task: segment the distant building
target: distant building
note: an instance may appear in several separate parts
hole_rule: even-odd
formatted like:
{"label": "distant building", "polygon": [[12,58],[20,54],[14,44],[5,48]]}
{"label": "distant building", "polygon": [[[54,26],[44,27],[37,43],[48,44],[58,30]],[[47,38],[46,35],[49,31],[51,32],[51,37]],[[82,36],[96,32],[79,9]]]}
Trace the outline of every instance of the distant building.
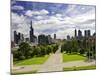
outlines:
{"label": "distant building", "polygon": [[17,45],[19,41],[19,37],[16,31],[14,31],[14,41]]}
{"label": "distant building", "polygon": [[56,39],[56,34],[54,34],[54,39]]}
{"label": "distant building", "polygon": [[[49,35],[47,36],[48,40],[48,44],[51,44],[52,42],[52,40],[51,35]],[[56,39],[56,38],[55,37],[55,39]]]}
{"label": "distant building", "polygon": [[25,35],[21,34],[21,42],[24,42],[24,36]]}
{"label": "distant building", "polygon": [[96,36],[96,33],[93,33],[93,36]]}
{"label": "distant building", "polygon": [[21,32],[17,33],[15,30],[14,33],[14,42],[15,44],[19,44],[24,41],[24,37],[23,34],[19,33]]}
{"label": "distant building", "polygon": [[88,32],[88,37],[92,36],[91,35],[91,34],[90,30],[86,31]]}
{"label": "distant building", "polygon": [[84,33],[84,37],[90,37],[91,35],[91,34],[90,30],[85,30]]}
{"label": "distant building", "polygon": [[34,30],[32,26],[32,20],[30,23],[31,27],[30,28],[30,42],[34,42],[33,41]]}
{"label": "distant building", "polygon": [[77,30],[75,28],[75,38],[77,38]]}
{"label": "distant building", "polygon": [[30,23],[31,27],[30,28],[30,42],[33,43],[37,42],[37,38],[34,34],[34,30],[32,26],[32,20]]}
{"label": "distant building", "polygon": [[11,48],[15,47],[15,42],[11,41]]}
{"label": "distant building", "polygon": [[29,43],[30,41],[30,39],[29,38],[25,38],[25,42]]}
{"label": "distant building", "polygon": [[47,38],[45,35],[42,34],[38,36],[38,44],[46,44]]}
{"label": "distant building", "polygon": [[52,40],[51,35],[47,35],[47,36],[43,34],[42,34],[38,36],[38,44],[51,44],[52,42]]}
{"label": "distant building", "polygon": [[17,43],[17,33],[18,32],[14,31],[14,42]]}
{"label": "distant building", "polygon": [[70,40],[70,36],[68,34],[67,36],[67,40]]}
{"label": "distant building", "polygon": [[81,40],[82,38],[82,31],[80,30],[78,30],[78,39]]}
{"label": "distant building", "polygon": [[18,40],[18,44],[21,43],[21,33],[19,32],[17,36]]}

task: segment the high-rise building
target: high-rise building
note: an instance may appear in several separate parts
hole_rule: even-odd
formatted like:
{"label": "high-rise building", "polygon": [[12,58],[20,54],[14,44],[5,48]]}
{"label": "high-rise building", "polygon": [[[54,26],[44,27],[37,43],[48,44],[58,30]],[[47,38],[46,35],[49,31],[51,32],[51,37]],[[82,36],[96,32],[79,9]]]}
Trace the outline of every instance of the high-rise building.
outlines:
{"label": "high-rise building", "polygon": [[80,30],[78,30],[78,38],[79,40],[82,39],[82,31]]}
{"label": "high-rise building", "polygon": [[[51,35],[48,35],[47,38],[48,38],[47,43],[50,44],[51,44],[52,40]],[[55,37],[55,39],[56,39],[56,38]]]}
{"label": "high-rise building", "polygon": [[18,40],[18,44],[22,42],[21,39],[21,34],[20,31],[17,35]]}
{"label": "high-rise building", "polygon": [[38,36],[38,44],[51,44],[52,42],[52,40],[51,35],[46,35],[42,34]]}
{"label": "high-rise building", "polygon": [[17,45],[18,43],[18,36],[16,31],[14,31],[14,41]]}
{"label": "high-rise building", "polygon": [[16,44],[17,40],[17,35],[16,37],[17,33],[18,32],[14,31],[14,41]]}
{"label": "high-rise building", "polygon": [[54,39],[56,39],[56,34],[54,34]]}
{"label": "high-rise building", "polygon": [[30,23],[31,27],[30,28],[30,42],[32,43],[36,43],[37,42],[37,38],[34,34],[34,30],[32,26],[32,20]]}
{"label": "high-rise building", "polygon": [[91,34],[90,30],[85,30],[84,33],[84,37],[90,37],[91,35]]}
{"label": "high-rise building", "polygon": [[14,42],[15,44],[19,44],[24,41],[24,37],[23,34],[19,33],[21,32],[17,33],[15,30],[14,33]]}
{"label": "high-rise building", "polygon": [[75,39],[77,36],[77,30],[75,28]]}
{"label": "high-rise building", "polygon": [[87,37],[87,32],[88,31],[84,30],[84,37]]}
{"label": "high-rise building", "polygon": [[88,37],[92,36],[91,35],[91,34],[90,30],[86,31],[88,32]]}
{"label": "high-rise building", "polygon": [[38,44],[46,44],[46,43],[48,39],[45,35],[42,34],[38,36]]}
{"label": "high-rise building", "polygon": [[24,40],[24,35],[22,33],[21,37],[22,43]]}
{"label": "high-rise building", "polygon": [[32,20],[30,23],[31,27],[30,28],[30,42],[34,42],[33,41],[34,30],[32,26]]}

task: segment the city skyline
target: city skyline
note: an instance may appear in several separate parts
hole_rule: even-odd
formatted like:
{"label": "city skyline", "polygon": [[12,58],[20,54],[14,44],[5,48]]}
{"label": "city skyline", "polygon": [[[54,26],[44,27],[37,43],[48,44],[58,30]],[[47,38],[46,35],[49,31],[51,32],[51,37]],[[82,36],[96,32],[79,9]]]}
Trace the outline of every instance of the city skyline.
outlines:
{"label": "city skyline", "polygon": [[83,35],[84,35],[84,30],[89,30],[87,29],[91,30],[92,35],[95,31],[95,6],[87,5],[83,5],[69,4],[65,4],[59,3],[61,4],[55,3],[47,3],[41,2],[43,3],[37,2],[32,2],[16,1],[12,1],[11,6],[11,18],[12,22],[11,29],[12,41],[13,39],[13,31],[17,30],[15,31],[22,33],[23,33],[25,37],[29,37],[30,23],[30,21],[32,21],[32,25],[34,29],[34,35],[38,36],[40,34],[44,34],[51,35],[53,38],[53,36],[55,33],[57,38],[66,39],[66,37],[67,35],[74,36],[74,31],[75,29],[79,30],[79,29],[81,30]]}

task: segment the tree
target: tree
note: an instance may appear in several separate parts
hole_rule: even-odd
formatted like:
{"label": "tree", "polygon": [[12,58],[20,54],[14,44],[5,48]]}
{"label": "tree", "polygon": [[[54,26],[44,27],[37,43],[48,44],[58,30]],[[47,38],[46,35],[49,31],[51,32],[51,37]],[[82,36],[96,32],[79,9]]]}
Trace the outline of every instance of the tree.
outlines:
{"label": "tree", "polygon": [[82,49],[82,47],[79,51],[80,54],[84,54],[85,53],[85,49]]}
{"label": "tree", "polygon": [[52,52],[52,48],[49,44],[46,49],[47,49],[46,52],[48,54],[50,54]]}
{"label": "tree", "polygon": [[78,52],[78,47],[79,49],[78,44],[77,40],[72,40],[72,50],[70,51],[74,52]]}
{"label": "tree", "polygon": [[32,49],[28,43],[24,42],[20,44],[19,47],[18,52],[20,58],[21,56],[21,59],[23,55],[23,59],[24,58],[30,58],[32,53]]}
{"label": "tree", "polygon": [[44,46],[40,46],[41,51],[41,55],[44,56],[46,53],[46,48]]}

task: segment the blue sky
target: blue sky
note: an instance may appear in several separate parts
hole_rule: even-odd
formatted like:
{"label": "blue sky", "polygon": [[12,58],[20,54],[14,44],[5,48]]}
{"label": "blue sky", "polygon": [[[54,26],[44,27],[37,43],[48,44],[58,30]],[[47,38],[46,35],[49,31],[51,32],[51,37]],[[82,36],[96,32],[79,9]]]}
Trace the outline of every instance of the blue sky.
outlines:
{"label": "blue sky", "polygon": [[78,29],[82,30],[82,33],[86,29],[90,29],[92,34],[94,31],[95,33],[95,6],[87,5],[80,5],[70,4],[54,3],[35,2],[19,1],[12,0],[11,5],[11,11],[12,27],[11,25],[12,31],[11,29],[12,35],[12,39],[13,37],[13,31],[15,30],[24,34],[25,37],[29,37],[29,33],[30,21],[32,20],[35,34],[37,36],[44,33],[44,34],[48,35],[50,34],[53,38],[53,34],[57,33],[57,38],[61,38],[62,39],[66,38],[67,35],[74,36],[74,32],[75,28]]}

